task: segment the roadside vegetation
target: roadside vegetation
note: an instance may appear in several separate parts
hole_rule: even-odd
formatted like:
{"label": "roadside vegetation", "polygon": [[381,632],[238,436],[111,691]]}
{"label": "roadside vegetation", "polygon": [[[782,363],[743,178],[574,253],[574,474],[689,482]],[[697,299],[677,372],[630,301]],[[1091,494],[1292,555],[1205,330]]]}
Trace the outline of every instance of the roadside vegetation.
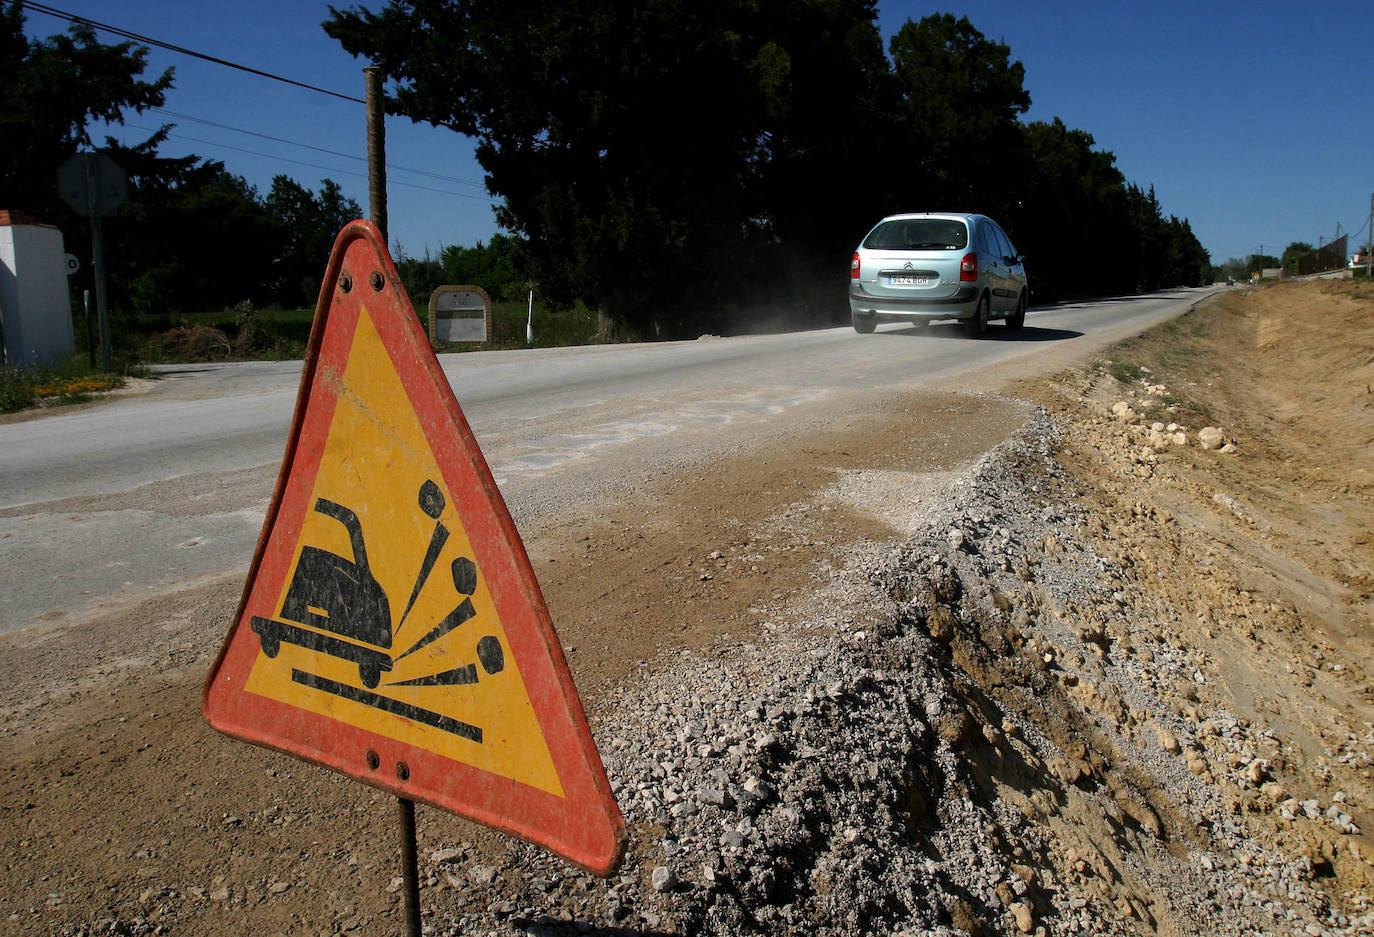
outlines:
{"label": "roadside vegetation", "polygon": [[[419,308],[438,283],[481,285],[497,302],[516,304],[496,322],[497,348],[525,342],[517,308],[535,292],[537,343],[588,340],[693,338],[703,333],[731,334],[766,320],[784,328],[831,324],[847,316],[843,275],[854,245],[877,219],[895,210],[953,208],[983,211],[1001,222],[1027,257],[1036,302],[1202,283],[1212,271],[1186,219],[1165,211],[1151,188],[1128,181],[1089,132],[1055,122],[1023,122],[1032,98],[1010,46],[988,38],[966,18],[940,12],[905,24],[885,41],[872,0],[766,0],[761,5],[673,0],[624,16],[593,0],[482,0],[334,10],[324,28],[348,51],[382,65],[388,75],[390,113],[451,127],[476,139],[488,191],[498,199],[489,241],[415,258],[396,245],[397,268]],[[0,148],[0,207],[61,228],[68,245],[89,243],[87,224],[61,202],[51,181],[56,167],[76,152],[100,148],[129,173],[129,200],[104,226],[110,317],[116,339],[129,338],[134,360],[161,361],[184,355],[287,356],[305,339],[295,311],[312,306],[333,237],[363,210],[327,177],[315,187],[280,174],[263,193],[218,161],[159,153],[176,123],[166,123],[136,145],[92,137],[92,128],[169,105],[174,73],[145,75],[148,51],[130,42],[103,45],[88,23],[40,41],[26,36],[23,6],[0,0],[0,45],[6,52],[9,92],[0,102],[0,139],[24,139],[28,146]],[[92,286],[87,264],[70,280],[75,298]],[[845,134],[834,133],[835,114],[845,114]]]}
{"label": "roadside vegetation", "polygon": [[[257,310],[244,305],[237,310],[192,314],[169,319],[154,318],[135,322],[136,330],[126,341],[137,360],[150,364],[192,361],[261,360],[293,360],[305,356],[315,308],[273,309]],[[580,304],[570,309],[554,309],[543,303],[534,303],[532,314],[526,302],[493,302],[490,339],[482,344],[440,342],[436,350],[443,353],[468,351],[589,344],[603,340],[597,334],[597,316]],[[423,329],[428,330],[427,305],[416,304],[415,313]],[[534,341],[526,341],[531,330]]]}
{"label": "roadside vegetation", "polygon": [[93,400],[98,395],[124,386],[126,376],[141,376],[144,372],[140,366],[122,365],[122,370],[107,373],[90,364],[84,354],[70,358],[55,367],[15,366],[0,366],[0,413],[12,413],[38,406],[54,406],[84,403]]}

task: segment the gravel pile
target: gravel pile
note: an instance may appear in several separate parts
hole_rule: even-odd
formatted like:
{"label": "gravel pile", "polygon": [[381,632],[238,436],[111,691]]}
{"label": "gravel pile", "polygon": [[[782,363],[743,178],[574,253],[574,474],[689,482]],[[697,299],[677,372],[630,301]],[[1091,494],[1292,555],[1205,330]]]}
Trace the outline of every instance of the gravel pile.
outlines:
{"label": "gravel pile", "polygon": [[1211,667],[1176,634],[1179,612],[1149,598],[1090,544],[1097,520],[1074,503],[1072,485],[1052,457],[1057,432],[1043,412],[1034,413],[1022,431],[965,472],[942,476],[855,476],[838,482],[829,496],[853,506],[882,503],[904,543],[861,545],[817,575],[809,606],[756,608],[762,639],[646,669],[629,697],[596,727],[604,761],[632,837],[624,867],[603,882],[535,849],[522,847],[507,867],[475,865],[467,843],[429,856],[430,879],[470,893],[470,914],[425,922],[433,934],[816,934],[881,935],[1206,933],[1210,935],[1374,933],[1374,918],[1346,919],[1312,886],[1322,855],[1279,856],[1248,836],[1242,817],[1247,790],[1315,823],[1355,824],[1339,805],[1308,804],[1267,791],[1264,733],[1196,701]]}

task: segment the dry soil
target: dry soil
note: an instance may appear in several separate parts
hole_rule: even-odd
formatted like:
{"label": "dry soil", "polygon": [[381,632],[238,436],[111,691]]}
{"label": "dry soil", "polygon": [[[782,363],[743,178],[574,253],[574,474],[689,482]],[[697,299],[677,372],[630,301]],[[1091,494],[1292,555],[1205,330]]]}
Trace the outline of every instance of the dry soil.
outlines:
{"label": "dry soil", "polygon": [[[1316,932],[1360,932],[1374,884],[1374,759],[1371,594],[1374,565],[1374,286],[1320,282],[1225,292],[1182,318],[1069,371],[1000,388],[1004,396],[917,393],[825,432],[672,479],[577,517],[523,533],[595,730],[630,684],[686,654],[719,655],[760,635],[760,609],[824,597],[825,571],[850,544],[902,540],[880,514],[829,503],[819,494],[845,472],[911,472],[935,479],[956,474],[1043,406],[1059,430],[1057,490],[1043,492],[1087,509],[1078,537],[1110,565],[1122,604],[1158,609],[1159,631],[1147,638],[1119,627],[1112,599],[1052,602],[1057,619],[1099,650],[1096,661],[1056,661],[1064,650],[1016,639],[1008,653],[1031,655],[1063,691],[1063,718],[1113,729],[1158,756],[1177,759],[1216,796],[1247,839],[1224,856],[1242,871],[1260,849],[1303,858]],[[217,736],[199,717],[200,683],[236,608],[241,582],[231,577],[74,630],[35,628],[0,637],[0,753],[0,934],[274,934],[399,933],[393,801],[387,796],[292,759]],[[1056,808],[1024,811],[1064,848],[1044,857],[1039,879],[1081,883],[1129,932],[1204,932],[1210,922],[1167,920],[1149,911],[1169,903],[1142,881],[1092,880],[1093,867],[1135,847],[1081,802],[1059,794]],[[1044,764],[1046,787],[1085,778],[1129,777],[1145,803],[1122,796],[1123,810],[1178,849],[1208,837],[1164,791],[1152,792],[1126,746],[1060,739],[1069,763]],[[1194,672],[1161,692],[1187,731],[1171,731],[1104,691],[1115,668],[1141,667],[1167,652]],[[1007,672],[946,617],[926,620],[952,662],[1005,706]],[[498,837],[422,807],[419,851],[427,857],[460,840],[499,865],[511,852]],[[424,897],[432,923],[453,918],[470,901],[501,902],[501,880],[479,893],[429,868]],[[1035,918],[976,919],[963,904],[949,907],[948,926],[966,933],[1058,931],[1049,904]],[[1203,427],[1219,428],[1226,451],[1199,446]],[[1102,679],[1076,677],[1090,663]]]}

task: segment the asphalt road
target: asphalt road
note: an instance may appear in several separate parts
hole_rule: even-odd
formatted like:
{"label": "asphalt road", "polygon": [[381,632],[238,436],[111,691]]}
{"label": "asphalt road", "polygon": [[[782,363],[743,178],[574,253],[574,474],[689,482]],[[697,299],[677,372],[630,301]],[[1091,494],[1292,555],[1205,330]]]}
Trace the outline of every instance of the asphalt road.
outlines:
{"label": "asphalt road", "polygon": [[[947,385],[994,391],[1005,375],[1048,370],[1187,310],[1210,290],[1185,290],[1030,310],[1025,329],[1012,333],[993,323],[987,340],[969,341],[951,324],[927,332],[891,325],[865,337],[847,328],[669,343],[446,355],[440,361],[519,526],[578,505],[641,479],[798,433],[855,408],[876,409],[897,389]],[[0,427],[0,632],[46,624],[70,627],[121,606],[247,570],[278,469],[300,381],[300,363],[253,362],[168,367],[147,393]]]}

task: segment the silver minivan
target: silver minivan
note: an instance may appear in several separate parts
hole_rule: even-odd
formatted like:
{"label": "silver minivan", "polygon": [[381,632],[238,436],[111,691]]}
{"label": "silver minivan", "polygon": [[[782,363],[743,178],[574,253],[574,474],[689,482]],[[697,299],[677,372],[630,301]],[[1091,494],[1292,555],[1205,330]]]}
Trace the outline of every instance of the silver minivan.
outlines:
{"label": "silver minivan", "polygon": [[851,261],[849,296],[853,327],[859,333],[872,333],[879,321],[901,321],[921,325],[944,319],[958,319],[969,337],[981,337],[990,319],[1002,319],[1010,329],[1023,327],[1029,288],[1022,258],[1004,231],[989,217],[977,214],[929,212],[896,214],[882,219],[864,238]]}

